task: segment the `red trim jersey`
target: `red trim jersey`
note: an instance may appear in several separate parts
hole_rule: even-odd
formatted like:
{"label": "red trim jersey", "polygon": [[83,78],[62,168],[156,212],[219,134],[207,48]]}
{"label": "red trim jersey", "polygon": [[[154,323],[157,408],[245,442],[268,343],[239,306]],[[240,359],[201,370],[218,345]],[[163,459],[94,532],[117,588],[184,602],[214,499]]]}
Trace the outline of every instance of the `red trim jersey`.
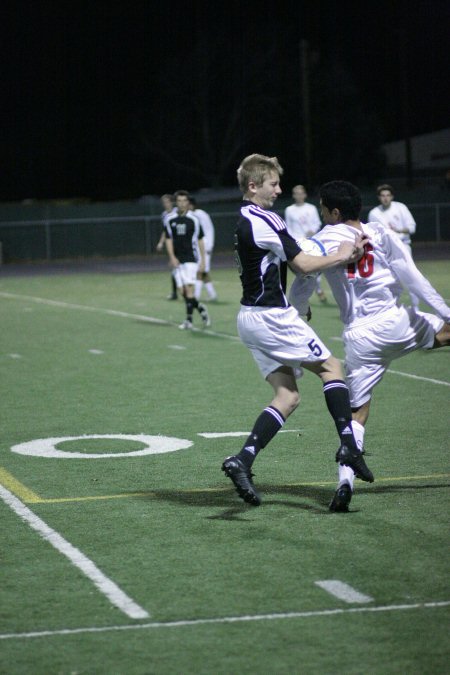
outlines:
{"label": "red trim jersey", "polygon": [[[377,322],[382,314],[391,308],[401,304],[401,295],[404,288],[415,295],[434,310],[436,314],[446,322],[450,321],[450,307],[417,268],[409,251],[394,232],[378,223],[362,224],[363,231],[370,237],[370,242],[365,247],[365,253],[358,262],[325,270],[324,272],[340,310],[341,318],[346,328],[351,328]],[[343,241],[353,241],[360,230],[344,224],[326,226],[313,237],[318,240],[325,246],[327,254],[335,252]],[[304,308],[305,300],[312,293],[314,286],[310,280],[297,276],[291,288],[290,301],[296,307]]]}

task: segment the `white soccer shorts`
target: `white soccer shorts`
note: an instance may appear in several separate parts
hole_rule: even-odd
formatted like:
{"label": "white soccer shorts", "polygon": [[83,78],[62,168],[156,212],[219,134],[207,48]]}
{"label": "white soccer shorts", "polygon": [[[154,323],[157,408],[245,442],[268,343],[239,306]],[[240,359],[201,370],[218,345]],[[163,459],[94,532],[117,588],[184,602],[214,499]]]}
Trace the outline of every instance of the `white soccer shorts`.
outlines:
{"label": "white soccer shorts", "polygon": [[241,306],[237,319],[238,332],[242,341],[250,350],[264,378],[283,365],[293,368],[296,378],[301,377],[302,373],[301,364],[306,363],[322,362],[330,357],[330,352],[311,327],[300,318],[297,312],[293,307],[283,308],[266,308]]}
{"label": "white soccer shorts", "polygon": [[198,267],[198,264],[194,262],[189,262],[185,263],[181,263],[178,267],[174,269],[174,275],[177,287],[180,288],[187,285],[195,285]]}
{"label": "white soccer shorts", "polygon": [[429,349],[433,346],[435,334],[439,331],[444,324],[443,320],[432,314],[421,312],[411,307],[395,307],[382,314],[376,323],[368,323],[362,326],[346,330],[343,335],[345,348],[345,366],[346,378],[350,393],[351,406],[356,409],[367,402],[371,397],[372,390],[380,381],[392,361],[417,349]]}

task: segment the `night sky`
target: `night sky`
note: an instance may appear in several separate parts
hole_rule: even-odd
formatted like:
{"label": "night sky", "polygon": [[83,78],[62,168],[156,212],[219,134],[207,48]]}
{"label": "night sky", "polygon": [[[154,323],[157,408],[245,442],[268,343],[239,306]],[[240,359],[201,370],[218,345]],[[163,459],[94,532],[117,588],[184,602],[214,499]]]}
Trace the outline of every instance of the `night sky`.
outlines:
{"label": "night sky", "polygon": [[[82,197],[97,199],[133,198],[182,188],[195,189],[217,185],[235,185],[235,170],[241,158],[252,151],[278,156],[286,170],[285,183],[341,178],[368,180],[380,174],[383,166],[379,148],[383,142],[450,127],[448,83],[450,2],[438,0],[423,2],[309,2],[173,1],[17,1],[3,4],[1,31],[2,130],[0,148],[3,179],[0,186],[1,201]],[[309,93],[312,160],[308,167],[305,163],[305,91]],[[301,50],[301,44],[308,46],[307,90]]]}

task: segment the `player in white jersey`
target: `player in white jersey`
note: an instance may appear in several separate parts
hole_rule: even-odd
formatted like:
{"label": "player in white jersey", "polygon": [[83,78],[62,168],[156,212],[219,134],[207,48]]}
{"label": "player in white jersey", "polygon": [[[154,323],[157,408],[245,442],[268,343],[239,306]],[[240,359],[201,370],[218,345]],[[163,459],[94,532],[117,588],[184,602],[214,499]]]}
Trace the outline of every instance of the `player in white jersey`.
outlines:
{"label": "player in white jersey", "polygon": [[[378,223],[362,224],[359,219],[361,208],[361,196],[357,187],[345,181],[333,181],[320,187],[322,215],[327,224],[315,237],[329,254],[345,241],[353,241],[356,234],[366,233],[370,241],[364,245],[365,254],[358,262],[324,271],[339,308],[344,327],[345,367],[353,415],[353,431],[359,447],[363,449],[365,426],[368,418],[373,389],[381,380],[391,361],[417,349],[430,349],[450,345],[450,308],[416,267],[408,250],[391,230]],[[333,511],[348,511],[353,489],[353,473],[342,465],[339,469],[339,484],[329,508]],[[310,280],[297,276],[292,286],[289,299],[298,310],[304,312],[305,302],[313,290]],[[427,313],[402,305],[400,298],[404,288],[415,293],[421,300],[434,310],[435,314]]]}
{"label": "player in white jersey", "polygon": [[[162,229],[159,241],[156,246],[156,250],[159,252],[163,251],[165,247],[166,230],[165,226],[165,222],[168,216],[176,215],[177,211],[174,202],[174,195],[166,193],[161,196],[160,200],[164,210],[161,214]],[[168,300],[177,300],[177,288],[174,274],[171,272],[171,292],[167,297]]]}
{"label": "player in white jersey", "polygon": [[243,293],[237,322],[239,335],[251,352],[263,376],[274,390],[274,398],[258,417],[240,452],[223,460],[222,469],[233,482],[240,497],[245,501],[256,506],[262,502],[252,482],[251,467],[259,451],[267,445],[283,425],[286,419],[299,405],[299,395],[296,381],[304,368],[316,374],[322,381],[327,407],[334,420],[341,444],[335,459],[352,466],[359,477],[372,483],[373,477],[356,445],[351,426],[351,410],[348,392],[339,361],[333,357],[320,339],[289,304],[281,281],[280,266],[288,261],[294,271],[306,273],[318,271],[356,259],[362,254],[363,239],[356,236],[352,242],[344,244],[329,257],[317,258],[305,254],[288,231],[282,218],[270,210],[281,190],[279,182],[283,171],[276,158],[255,154],[244,158],[238,170],[238,181],[244,196],[235,233],[235,252]]}
{"label": "player in white jersey", "polygon": [[203,272],[198,271],[195,287],[195,296],[198,301],[200,299],[203,285],[204,285],[208,295],[209,300],[213,301],[217,300],[217,294],[211,278],[211,261],[215,240],[215,231],[213,223],[208,213],[202,209],[197,208],[195,197],[190,196],[190,200],[191,210],[199,220],[204,233],[205,253],[205,264]]}
{"label": "player in white jersey", "polygon": [[[291,192],[295,203],[288,206],[284,212],[284,216],[288,232],[298,241],[312,236],[320,230],[322,224],[320,218],[317,208],[312,204],[306,202],[307,195],[306,190],[303,185],[296,185]],[[321,302],[326,302],[326,297],[321,285],[321,276],[319,273],[316,277],[315,290]]]}
{"label": "player in white jersey", "polygon": [[[368,217],[368,222],[379,222],[389,228],[396,233],[409,250],[412,256],[411,241],[411,235],[415,233],[416,229],[416,223],[411,213],[405,204],[394,200],[393,188],[387,184],[382,184],[377,187],[377,194],[380,204],[369,212]],[[412,305],[417,308],[419,305],[419,299],[414,293],[410,293]]]}

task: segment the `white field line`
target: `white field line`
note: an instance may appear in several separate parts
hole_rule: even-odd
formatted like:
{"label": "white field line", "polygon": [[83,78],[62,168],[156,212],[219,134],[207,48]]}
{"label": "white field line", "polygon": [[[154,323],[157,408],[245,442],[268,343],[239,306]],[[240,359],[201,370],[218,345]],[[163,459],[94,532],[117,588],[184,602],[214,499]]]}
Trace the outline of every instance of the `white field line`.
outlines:
{"label": "white field line", "polygon": [[[0,292],[0,297],[23,300],[65,308],[94,312],[124,318],[130,318],[160,325],[177,326],[179,323],[159,319],[151,316],[129,313],[121,311],[69,303],[32,296],[4,292]],[[450,382],[414,375],[394,370],[388,370],[387,373],[440,385],[450,386]],[[193,331],[200,331],[208,334],[226,338],[234,341],[241,342],[239,337],[225,333],[216,332],[211,330],[198,329],[194,327]]]}
{"label": "white field line", "polygon": [[[70,303],[42,298],[38,297],[6,292],[0,292],[0,297],[12,299],[24,300],[41,304],[59,307],[67,309],[72,309],[86,311],[124,318],[137,320],[160,325],[174,326],[178,326],[179,322],[170,321],[164,320],[146,315],[137,314],[108,309]],[[240,343],[240,337],[232,335],[194,327],[194,331],[202,332],[208,334],[227,338]]]}
{"label": "white field line", "polygon": [[299,619],[354,614],[403,611],[440,608],[450,606],[450,601],[439,601],[412,604],[392,605],[323,610],[272,614],[235,616],[193,620],[183,620],[167,622],[158,622],[100,627],[86,627],[71,629],[64,629],[17,633],[6,633],[0,634],[0,640],[13,639],[24,639],[56,636],[61,635],[71,635],[114,632],[136,630],[171,628],[194,627],[203,625],[240,623],[260,621],[277,621],[291,619]]}
{"label": "white field line", "polygon": [[51,528],[41,519],[37,516],[16,497],[0,484],[0,497],[20,518],[34,529],[40,536],[57,550],[68,558],[70,562],[84,574],[110,602],[130,618],[137,619],[149,618],[149,613],[138,605],[130,598],[89,559],[79,550],[72,545],[57,532]]}
{"label": "white field line", "polygon": [[[238,437],[247,437],[251,433],[250,431],[244,432],[236,431],[238,432],[209,432],[197,433],[198,436],[210,439],[215,438]],[[277,434],[286,433],[301,433],[301,430],[297,429],[291,430],[280,430]]]}
{"label": "white field line", "polygon": [[348,603],[354,603],[363,604],[374,601],[372,597],[361,593],[348,584],[338,580],[324,580],[320,581],[316,581],[315,584],[335,597]]}

